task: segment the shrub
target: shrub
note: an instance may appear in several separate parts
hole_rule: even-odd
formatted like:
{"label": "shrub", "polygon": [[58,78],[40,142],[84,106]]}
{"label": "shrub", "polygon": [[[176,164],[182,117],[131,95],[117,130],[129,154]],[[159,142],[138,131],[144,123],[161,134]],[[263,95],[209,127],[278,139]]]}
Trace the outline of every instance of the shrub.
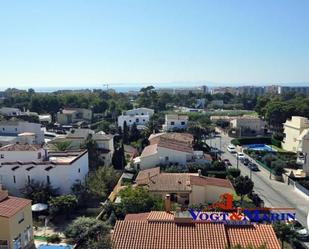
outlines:
{"label": "shrub", "polygon": [[58,234],[54,234],[48,237],[47,238],[47,242],[49,243],[53,243],[57,244],[61,242],[61,239],[59,235]]}
{"label": "shrub", "polygon": [[233,177],[234,178],[238,177],[239,176],[240,176],[241,171],[239,169],[233,168],[231,168],[227,170],[227,174]]}

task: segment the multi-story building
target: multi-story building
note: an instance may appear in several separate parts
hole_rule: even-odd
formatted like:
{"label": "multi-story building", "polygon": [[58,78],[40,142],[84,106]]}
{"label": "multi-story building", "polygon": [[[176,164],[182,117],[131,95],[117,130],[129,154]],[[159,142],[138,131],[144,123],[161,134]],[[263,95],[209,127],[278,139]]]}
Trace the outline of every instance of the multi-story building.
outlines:
{"label": "multi-story building", "polygon": [[70,125],[79,122],[83,121],[87,122],[91,122],[92,118],[92,110],[88,109],[80,108],[66,108],[64,109],[59,111],[56,118],[58,123],[62,125]]}
{"label": "multi-story building", "polygon": [[245,130],[245,129],[249,129],[251,131],[255,134],[263,134],[265,129],[266,124],[267,123],[258,117],[247,115],[243,115],[245,116],[237,117],[236,117],[230,121],[230,124],[231,128]]}
{"label": "multi-story building", "polygon": [[279,86],[278,89],[278,94],[283,94],[292,92],[305,94],[309,94],[309,86],[292,86],[294,87],[286,86]]}
{"label": "multi-story building", "polygon": [[19,108],[3,107],[1,108],[0,109],[0,114],[4,115],[5,116],[18,116],[22,114],[21,110]]}
{"label": "multi-story building", "polygon": [[171,114],[166,114],[165,117],[165,122],[162,127],[164,131],[173,131],[179,129],[187,129],[188,120],[188,116],[187,115]]}
{"label": "multi-story building", "polygon": [[238,87],[238,94],[243,94],[256,96],[260,96],[264,94],[265,92],[265,88],[263,86],[257,87],[259,86],[241,86],[243,87]]}
{"label": "multi-story building", "polygon": [[88,163],[88,154],[87,150],[83,151],[57,152],[51,152],[39,145],[19,144],[13,144],[0,147],[0,183],[11,193],[17,196],[21,194],[20,190],[24,188],[26,184],[32,181],[42,182],[50,184],[55,188],[57,188],[60,194],[66,194],[71,192],[72,185],[77,182],[83,182],[89,170]]}
{"label": "multi-story building", "polygon": [[122,113],[122,115],[118,116],[118,127],[121,127],[122,130],[125,121],[128,127],[133,126],[131,125],[136,124],[138,129],[143,129],[145,125],[149,120],[154,113],[154,110],[152,109],[142,107],[140,108],[139,108],[128,110]]}
{"label": "multi-story building", "polygon": [[18,142],[21,143],[29,143],[40,144],[44,143],[44,132],[41,128],[41,125],[36,123],[32,123],[25,121],[1,121],[0,124],[0,146],[6,145],[5,144]]}
{"label": "multi-story building", "polygon": [[32,221],[31,200],[8,196],[8,191],[4,191],[0,186],[0,248],[3,249],[29,249],[34,247],[33,239],[33,225]]}
{"label": "multi-story building", "polygon": [[309,129],[309,121],[307,118],[298,116],[291,116],[293,117],[289,120],[285,120],[287,121],[283,124],[285,137],[282,143],[282,148],[285,150],[294,152],[301,151],[302,151],[301,145],[302,145],[301,141]]}

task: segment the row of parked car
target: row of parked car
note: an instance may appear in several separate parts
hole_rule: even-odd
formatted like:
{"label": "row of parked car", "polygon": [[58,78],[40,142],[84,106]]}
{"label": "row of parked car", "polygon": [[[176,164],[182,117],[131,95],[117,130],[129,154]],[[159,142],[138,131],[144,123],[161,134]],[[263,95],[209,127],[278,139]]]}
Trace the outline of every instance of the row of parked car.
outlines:
{"label": "row of parked car", "polygon": [[257,165],[253,162],[252,162],[246,157],[245,157],[244,153],[240,152],[237,152],[237,151],[234,145],[230,144],[231,145],[228,145],[227,149],[231,154],[235,155],[237,159],[251,170],[254,171],[259,171],[259,169]]}

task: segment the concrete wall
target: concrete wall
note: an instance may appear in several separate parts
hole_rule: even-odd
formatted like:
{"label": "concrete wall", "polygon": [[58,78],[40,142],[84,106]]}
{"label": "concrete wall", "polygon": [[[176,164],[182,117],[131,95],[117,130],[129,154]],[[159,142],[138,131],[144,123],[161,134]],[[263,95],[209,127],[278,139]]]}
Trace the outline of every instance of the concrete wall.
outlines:
{"label": "concrete wall", "polygon": [[[30,161],[42,161],[45,155],[45,153],[44,149],[40,149],[36,151],[0,151],[0,155],[2,155],[0,158],[0,163],[4,162],[8,162],[25,161],[25,162]],[[41,159],[39,159],[39,152],[41,155]]]}

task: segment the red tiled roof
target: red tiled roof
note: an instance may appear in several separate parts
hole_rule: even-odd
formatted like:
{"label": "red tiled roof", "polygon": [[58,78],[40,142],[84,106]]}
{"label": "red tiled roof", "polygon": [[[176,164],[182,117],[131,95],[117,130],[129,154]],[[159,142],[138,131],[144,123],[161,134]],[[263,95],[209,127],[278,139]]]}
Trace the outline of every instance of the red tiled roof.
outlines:
{"label": "red tiled roof", "polygon": [[152,144],[157,143],[160,138],[163,138],[177,141],[189,144],[192,144],[193,140],[193,135],[189,133],[181,133],[173,132],[169,132],[167,133],[163,133],[151,134],[149,137],[150,144]]}
{"label": "red tiled roof", "polygon": [[31,200],[21,198],[13,197],[10,196],[4,200],[0,202],[0,216],[3,217],[7,217],[9,218],[13,216],[28,205],[31,204]]}
{"label": "red tiled roof", "polygon": [[142,152],[141,157],[145,157],[155,154],[157,151],[157,144],[152,144],[154,145],[149,145],[144,148]]}
{"label": "red tiled roof", "polygon": [[190,181],[191,185],[195,185],[204,186],[210,185],[227,188],[232,188],[233,190],[233,186],[229,180],[225,179],[216,178],[212,177],[198,176],[191,175],[190,177]]}
{"label": "red tiled roof", "polygon": [[143,213],[129,214],[126,215],[124,220],[127,221],[135,220],[136,221],[143,220],[147,220],[147,216],[148,217],[150,213],[148,211],[147,213]]}
{"label": "red tiled roof", "polygon": [[262,245],[265,244],[266,248],[269,249],[275,249],[280,248],[280,246],[277,239],[275,239],[276,237],[275,233],[271,225],[261,224],[254,224],[250,226],[226,226],[226,230],[230,243],[231,246],[235,246],[239,244],[243,246],[250,246],[257,247]]}
{"label": "red tiled roof", "polygon": [[115,249],[225,249],[227,244],[228,244],[223,224],[205,223],[190,225],[178,225],[173,222],[159,222],[137,221],[117,221],[114,229],[114,233],[112,237]]}
{"label": "red tiled roof", "polygon": [[147,169],[145,170],[141,170],[138,174],[135,180],[138,185],[148,184],[147,183],[149,182],[149,178],[150,178],[156,175],[160,174],[160,167],[156,167],[154,168]]}
{"label": "red tiled roof", "polygon": [[36,151],[42,148],[42,146],[41,145],[37,145],[31,144],[33,145],[27,144],[11,144],[4,146],[0,148],[0,151]]}
{"label": "red tiled roof", "polygon": [[[130,214],[130,218],[123,221],[117,221],[115,225],[114,232],[112,238],[115,249],[169,249],[225,249],[229,247],[238,245],[243,246],[247,246],[251,245],[255,247],[264,245],[269,249],[281,249],[278,241],[271,225],[261,224],[255,224],[243,226],[232,226],[221,223],[200,222],[184,223],[176,223],[173,219],[174,215],[169,213],[153,211],[150,213],[145,213],[134,216]],[[148,215],[148,219],[144,218]]]}
{"label": "red tiled roof", "polygon": [[160,147],[162,147],[173,150],[180,151],[188,153],[193,153],[193,149],[192,146],[183,142],[181,142],[174,140],[164,138],[160,138],[160,139],[157,146]]}

